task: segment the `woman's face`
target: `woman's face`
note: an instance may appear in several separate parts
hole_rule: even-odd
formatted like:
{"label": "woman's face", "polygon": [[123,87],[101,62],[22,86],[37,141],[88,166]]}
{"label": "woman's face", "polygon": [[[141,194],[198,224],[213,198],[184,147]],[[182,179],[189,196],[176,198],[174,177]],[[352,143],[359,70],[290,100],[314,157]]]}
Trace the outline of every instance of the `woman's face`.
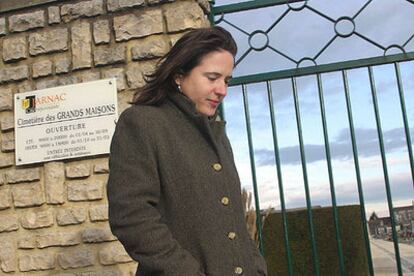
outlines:
{"label": "woman's face", "polygon": [[227,91],[228,82],[231,77],[234,65],[234,59],[231,53],[224,50],[214,51],[207,54],[202,58],[200,64],[195,67],[187,74],[176,78],[176,84],[181,86],[181,91],[195,103],[196,108],[199,113],[209,116],[213,116],[215,113],[217,108],[226,95]]}

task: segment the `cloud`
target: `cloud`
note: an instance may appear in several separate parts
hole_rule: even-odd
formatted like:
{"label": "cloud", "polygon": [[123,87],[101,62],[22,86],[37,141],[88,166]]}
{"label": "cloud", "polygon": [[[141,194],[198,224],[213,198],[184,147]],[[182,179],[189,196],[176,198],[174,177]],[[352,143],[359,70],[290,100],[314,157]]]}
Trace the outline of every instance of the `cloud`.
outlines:
{"label": "cloud", "polygon": [[[358,157],[368,157],[380,154],[378,136],[376,129],[356,129],[356,137],[358,153]],[[342,160],[349,160],[353,158],[349,129],[343,129],[334,141],[330,142],[331,158]],[[383,135],[385,147],[387,153],[393,152],[406,147],[405,133],[403,128],[396,128],[384,132]],[[307,163],[311,163],[326,160],[325,145],[305,144],[305,155]],[[280,157],[282,164],[299,165],[301,162],[299,146],[292,146],[288,147],[284,147],[280,149]],[[275,156],[273,150],[263,148],[255,150],[256,163],[260,166],[275,165]]]}
{"label": "cloud", "polygon": [[[377,173],[366,177],[362,177],[362,187],[367,214],[372,211],[383,212],[388,209],[387,198],[384,177]],[[297,208],[306,207],[306,202],[303,184],[301,180],[301,176],[294,173],[294,167],[287,168],[283,168],[284,180],[283,179],[286,208]],[[396,174],[391,174],[389,179],[392,198],[394,207],[403,206],[409,202],[414,198],[411,175],[409,171]],[[356,204],[360,204],[356,180],[351,175],[343,179],[335,178],[334,184],[337,203],[338,206]],[[260,204],[262,209],[266,208],[270,206],[280,210],[279,187],[275,175],[266,180],[259,181],[259,188]],[[312,206],[332,206],[331,195],[329,180],[325,179],[317,181],[309,181],[309,187]],[[372,157],[362,159],[363,163],[373,163]],[[246,187],[248,191],[253,192],[253,187],[250,185]],[[341,164],[350,163],[347,161],[342,161]],[[371,170],[376,168],[363,168],[366,170]],[[398,157],[394,158],[391,159],[399,159]]]}

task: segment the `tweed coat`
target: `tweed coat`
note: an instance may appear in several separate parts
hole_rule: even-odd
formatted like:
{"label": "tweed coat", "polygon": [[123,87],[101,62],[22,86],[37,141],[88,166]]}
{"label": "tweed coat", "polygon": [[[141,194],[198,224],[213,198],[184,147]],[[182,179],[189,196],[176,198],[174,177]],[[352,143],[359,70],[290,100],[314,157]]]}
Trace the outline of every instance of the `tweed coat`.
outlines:
{"label": "tweed coat", "polygon": [[130,256],[139,263],[137,276],[186,276],[205,275],[212,276],[245,275],[250,276],[267,275],[266,264],[248,234],[246,227],[243,211],[239,178],[234,162],[231,147],[224,131],[225,122],[210,120],[207,116],[197,113],[195,106],[187,97],[179,93],[173,93],[161,106],[134,105],[125,110],[119,118],[111,145],[110,163],[110,172],[107,190],[109,205],[109,220],[112,231],[123,245]]}

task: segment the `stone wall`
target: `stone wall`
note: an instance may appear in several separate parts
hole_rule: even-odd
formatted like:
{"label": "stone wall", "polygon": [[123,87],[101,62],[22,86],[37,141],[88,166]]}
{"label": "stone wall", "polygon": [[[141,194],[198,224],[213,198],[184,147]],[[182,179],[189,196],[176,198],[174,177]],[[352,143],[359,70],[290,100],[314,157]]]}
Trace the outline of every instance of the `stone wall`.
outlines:
{"label": "stone wall", "polygon": [[68,160],[16,167],[14,160],[14,139],[13,94],[27,91],[112,77],[117,78],[118,98],[120,111],[126,108],[135,88],[143,86],[143,74],[150,72],[158,58],[164,54],[185,30],[209,25],[205,15],[208,11],[208,1],[184,0],[178,1],[141,0],[86,0],[82,1],[63,1],[0,14],[0,148],[0,275],[134,275],[136,266],[110,231],[108,223],[106,184],[108,173],[108,156],[78,160]]}

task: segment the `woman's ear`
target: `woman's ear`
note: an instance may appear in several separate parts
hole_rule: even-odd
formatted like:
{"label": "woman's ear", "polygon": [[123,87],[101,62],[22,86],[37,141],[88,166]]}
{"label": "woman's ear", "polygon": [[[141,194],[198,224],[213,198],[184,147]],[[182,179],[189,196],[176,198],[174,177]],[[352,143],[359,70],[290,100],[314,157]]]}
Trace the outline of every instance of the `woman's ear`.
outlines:
{"label": "woman's ear", "polygon": [[181,83],[182,79],[182,75],[181,74],[177,74],[174,78],[174,80],[178,87]]}

